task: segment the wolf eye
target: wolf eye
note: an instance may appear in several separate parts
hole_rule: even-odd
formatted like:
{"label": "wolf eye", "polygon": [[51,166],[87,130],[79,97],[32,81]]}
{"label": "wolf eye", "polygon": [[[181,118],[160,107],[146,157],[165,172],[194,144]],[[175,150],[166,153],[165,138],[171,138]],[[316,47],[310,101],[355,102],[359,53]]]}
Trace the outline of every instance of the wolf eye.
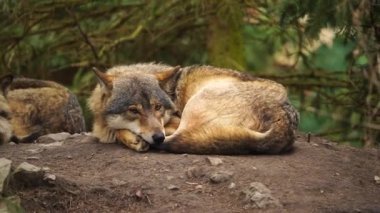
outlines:
{"label": "wolf eye", "polygon": [[162,108],[162,105],[158,104],[156,105],[155,106],[155,110],[158,111]]}
{"label": "wolf eye", "polygon": [[139,114],[139,110],[135,107],[131,107],[127,109],[129,110],[128,111],[133,114]]}

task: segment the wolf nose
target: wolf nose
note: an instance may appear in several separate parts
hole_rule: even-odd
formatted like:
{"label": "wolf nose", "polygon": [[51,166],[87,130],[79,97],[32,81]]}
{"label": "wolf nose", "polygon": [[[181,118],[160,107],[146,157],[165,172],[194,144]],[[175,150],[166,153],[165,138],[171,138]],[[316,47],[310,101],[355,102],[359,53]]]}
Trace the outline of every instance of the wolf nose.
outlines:
{"label": "wolf nose", "polygon": [[164,141],[165,137],[165,136],[164,134],[160,132],[161,133],[157,133],[152,136],[152,138],[155,144],[160,144]]}

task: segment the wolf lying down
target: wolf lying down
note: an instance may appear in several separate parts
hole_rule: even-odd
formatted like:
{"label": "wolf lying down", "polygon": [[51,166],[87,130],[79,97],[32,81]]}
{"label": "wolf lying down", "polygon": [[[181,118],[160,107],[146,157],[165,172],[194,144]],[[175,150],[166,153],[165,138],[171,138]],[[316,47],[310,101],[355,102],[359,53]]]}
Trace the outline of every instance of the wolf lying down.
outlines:
{"label": "wolf lying down", "polygon": [[175,153],[214,154],[240,154],[263,153],[274,154],[284,152],[290,149],[295,139],[295,131],[297,127],[299,118],[297,112],[289,102],[286,90],[283,86],[273,81],[254,77],[237,71],[207,66],[193,66],[182,68],[153,63],[151,64],[139,64],[127,66],[120,66],[109,69],[106,73],[95,71],[100,83],[94,90],[88,102],[90,108],[94,114],[93,134],[99,138],[100,142],[109,143],[120,141],[130,148],[139,151],[146,151],[150,147]]}
{"label": "wolf lying down", "polygon": [[74,94],[60,84],[50,81],[46,81],[27,78],[15,78],[11,75],[7,75],[0,78],[0,144],[8,142],[11,140],[15,142],[32,142],[40,136],[45,134],[52,133],[63,132],[77,133],[85,131],[85,125],[84,120],[80,106]]}

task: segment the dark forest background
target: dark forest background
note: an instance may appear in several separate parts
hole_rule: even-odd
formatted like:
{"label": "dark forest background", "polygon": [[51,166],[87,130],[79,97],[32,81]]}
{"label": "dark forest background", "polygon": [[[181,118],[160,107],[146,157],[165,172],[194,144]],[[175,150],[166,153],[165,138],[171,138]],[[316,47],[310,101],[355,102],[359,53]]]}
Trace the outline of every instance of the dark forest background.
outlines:
{"label": "dark forest background", "polygon": [[380,139],[380,0],[342,0],[338,1],[318,0],[172,0],[115,0],[99,1],[75,0],[1,0],[0,5],[0,72],[36,78],[53,80],[68,86],[79,98],[84,108],[88,121],[91,120],[85,102],[96,82],[90,67],[108,68],[114,65],[153,61],[182,66],[197,64],[207,64],[250,72],[256,76],[273,79],[287,86],[292,102],[301,113],[300,131],[327,137],[335,141],[350,143],[357,146],[374,146]]}

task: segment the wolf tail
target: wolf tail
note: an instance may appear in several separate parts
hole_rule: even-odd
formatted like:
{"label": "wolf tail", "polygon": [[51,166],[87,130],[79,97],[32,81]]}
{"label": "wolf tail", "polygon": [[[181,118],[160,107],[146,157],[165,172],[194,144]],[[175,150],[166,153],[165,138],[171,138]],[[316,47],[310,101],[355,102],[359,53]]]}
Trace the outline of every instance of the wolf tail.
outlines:
{"label": "wolf tail", "polygon": [[211,126],[202,127],[181,130],[164,140],[166,141],[157,148],[159,149],[174,153],[205,154],[223,154],[228,155],[262,153],[275,153],[280,151],[276,151],[271,145],[271,135],[273,131],[272,129],[262,132],[255,131],[245,127],[233,126],[221,126],[219,127]]}

